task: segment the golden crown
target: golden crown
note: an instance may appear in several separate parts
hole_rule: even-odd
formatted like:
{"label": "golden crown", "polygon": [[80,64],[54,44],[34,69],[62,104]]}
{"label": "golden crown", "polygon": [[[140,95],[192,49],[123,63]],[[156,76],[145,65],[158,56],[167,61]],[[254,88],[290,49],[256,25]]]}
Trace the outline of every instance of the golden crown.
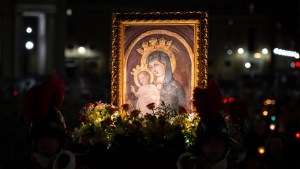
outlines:
{"label": "golden crown", "polygon": [[158,50],[165,51],[165,52],[168,51],[172,43],[172,41],[167,41],[163,38],[158,39],[156,38],[152,38],[148,41],[150,42],[144,42],[142,43],[142,47],[137,49],[138,52],[142,55],[146,54],[146,52],[148,56],[151,52]]}
{"label": "golden crown", "polygon": [[146,60],[147,58],[150,54],[151,53],[155,51],[162,51],[166,53],[169,57],[171,62],[172,67],[172,71],[173,73],[176,67],[176,60],[174,55],[171,49],[170,48],[172,44],[172,41],[168,41],[164,38],[163,37],[159,39],[155,38],[151,38],[148,42],[143,42],[141,47],[136,50],[142,55],[141,61],[141,65],[142,65],[146,64]]}

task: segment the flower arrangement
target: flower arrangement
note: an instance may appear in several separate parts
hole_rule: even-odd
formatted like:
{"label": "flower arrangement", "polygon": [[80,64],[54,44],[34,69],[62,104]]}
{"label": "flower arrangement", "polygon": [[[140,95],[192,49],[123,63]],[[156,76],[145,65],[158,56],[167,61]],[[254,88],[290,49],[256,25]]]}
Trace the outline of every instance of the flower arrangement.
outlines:
{"label": "flower arrangement", "polygon": [[92,145],[98,143],[104,144],[108,149],[116,145],[121,144],[116,137],[123,136],[133,137],[137,143],[151,149],[165,146],[166,142],[170,141],[180,134],[184,140],[184,144],[186,148],[190,147],[195,141],[195,132],[200,119],[196,112],[187,112],[186,108],[180,107],[177,111],[171,108],[162,101],[160,108],[156,108],[154,103],[147,105],[149,112],[145,115],[141,115],[139,110],[130,110],[130,104],[123,104],[120,108],[110,104],[100,102],[90,103],[86,104],[80,111],[80,125],[74,129],[73,136],[76,142],[88,145]]}

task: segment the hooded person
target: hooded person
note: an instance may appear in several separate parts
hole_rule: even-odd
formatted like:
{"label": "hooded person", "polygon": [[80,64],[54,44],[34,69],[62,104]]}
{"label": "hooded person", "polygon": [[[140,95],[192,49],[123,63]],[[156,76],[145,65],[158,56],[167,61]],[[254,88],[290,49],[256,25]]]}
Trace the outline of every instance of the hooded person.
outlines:
{"label": "hooded person", "polygon": [[203,89],[196,87],[193,94],[194,99],[193,104],[195,108],[201,119],[196,132],[196,142],[189,152],[182,154],[179,158],[177,162],[177,168],[180,169],[228,169],[229,167],[227,159],[230,151],[231,145],[236,143],[229,134],[229,129],[225,120],[222,113],[223,109],[223,94],[216,80],[209,80],[208,83],[207,88]]}
{"label": "hooded person", "polygon": [[24,167],[27,169],[75,169],[75,157],[73,153],[64,149],[64,144],[66,140],[67,136],[67,130],[64,118],[60,111],[62,107],[64,96],[64,83],[57,75],[52,75],[51,77],[45,80],[41,83],[31,88],[25,93],[24,98],[24,108],[25,116],[30,124],[29,134],[29,138],[33,149],[33,153],[31,158],[28,163],[26,163]]}
{"label": "hooded person", "polygon": [[246,121],[246,120],[248,112],[248,107],[246,102],[244,101],[235,99],[234,101],[228,102],[226,108],[227,108],[226,112],[227,112],[228,123],[227,123],[230,129],[230,134],[234,139],[238,141],[239,144],[237,144],[233,145],[231,150],[230,157],[230,162],[231,168],[236,169],[263,169],[266,167],[249,151],[250,139],[251,141]]}

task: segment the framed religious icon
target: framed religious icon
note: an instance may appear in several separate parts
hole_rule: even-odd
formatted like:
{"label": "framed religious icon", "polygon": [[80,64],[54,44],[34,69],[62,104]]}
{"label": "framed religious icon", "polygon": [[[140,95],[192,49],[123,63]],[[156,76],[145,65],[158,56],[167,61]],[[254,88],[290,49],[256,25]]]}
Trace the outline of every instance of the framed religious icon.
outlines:
{"label": "framed religious icon", "polygon": [[181,106],[191,110],[193,89],[197,86],[205,89],[207,82],[208,25],[208,13],[205,11],[196,11],[194,12],[153,12],[113,13],[112,22],[112,77],[111,82],[112,88],[112,104],[120,106],[123,104],[130,104],[132,108],[141,110],[142,113],[146,113],[148,103],[154,103],[158,108],[162,102],[172,108],[177,109]]}

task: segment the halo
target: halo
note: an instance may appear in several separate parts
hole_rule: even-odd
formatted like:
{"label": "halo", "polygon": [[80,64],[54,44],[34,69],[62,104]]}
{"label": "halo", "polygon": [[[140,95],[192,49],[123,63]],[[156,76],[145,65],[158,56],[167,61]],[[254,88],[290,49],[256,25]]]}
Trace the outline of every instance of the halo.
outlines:
{"label": "halo", "polygon": [[141,61],[141,65],[147,65],[146,62],[147,58],[152,52],[157,51],[161,51],[166,53],[169,57],[171,64],[172,69],[172,73],[174,73],[174,71],[176,68],[176,60],[174,55],[171,49],[170,49],[172,42],[173,41],[167,41],[163,38],[158,39],[156,38],[151,38],[148,42],[144,42],[142,43],[142,47],[137,49],[137,50],[142,56]]}
{"label": "halo", "polygon": [[140,72],[147,71],[145,72],[149,73],[150,77],[150,83],[153,83],[154,79],[154,76],[152,72],[148,69],[146,64],[142,64],[140,65],[136,65],[136,68],[133,68],[133,69],[131,73],[134,77],[134,81],[137,86],[140,87],[141,87],[141,84],[139,83],[138,76]]}

